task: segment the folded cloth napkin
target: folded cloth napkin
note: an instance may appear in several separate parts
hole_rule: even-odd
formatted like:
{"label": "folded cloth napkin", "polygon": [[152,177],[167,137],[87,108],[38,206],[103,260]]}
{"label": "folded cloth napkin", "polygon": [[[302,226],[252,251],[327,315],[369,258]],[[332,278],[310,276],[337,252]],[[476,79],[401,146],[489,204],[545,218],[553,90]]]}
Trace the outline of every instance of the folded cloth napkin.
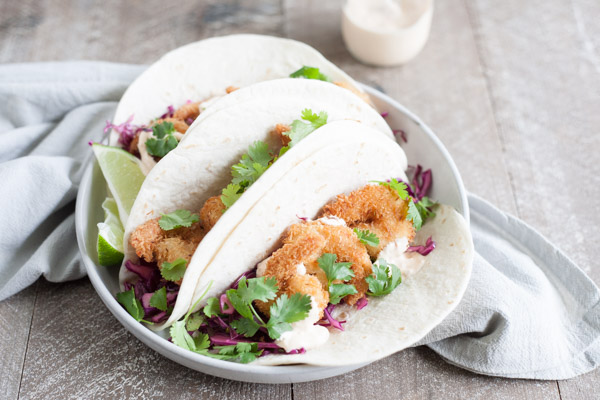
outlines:
{"label": "folded cloth napkin", "polygon": [[[0,301],[33,283],[40,275],[57,282],[83,277],[85,272],[79,259],[74,226],[74,202],[79,181],[91,152],[87,142],[100,140],[106,120],[112,119],[118,100],[128,85],[145,67],[95,62],[70,62],[62,63],[0,65],[0,178],[2,182],[0,246]],[[470,194],[471,224],[476,253],[471,281],[463,299],[455,311],[419,343],[427,345],[451,363],[477,373],[518,378],[565,379],[593,370],[600,361],[600,292],[594,283],[558,249],[525,223],[502,212],[478,197]]]}

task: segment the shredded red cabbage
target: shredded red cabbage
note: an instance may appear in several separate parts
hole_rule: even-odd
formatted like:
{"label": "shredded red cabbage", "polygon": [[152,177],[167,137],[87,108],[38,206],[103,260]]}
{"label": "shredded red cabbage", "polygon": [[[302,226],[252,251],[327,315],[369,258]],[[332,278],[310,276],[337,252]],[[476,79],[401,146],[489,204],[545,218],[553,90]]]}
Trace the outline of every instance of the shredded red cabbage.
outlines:
{"label": "shredded red cabbage", "polygon": [[412,184],[414,191],[414,196],[417,201],[421,200],[422,198],[426,196],[432,184],[432,173],[431,169],[423,171],[422,165],[417,165],[412,179]]}
{"label": "shredded red cabbage", "polygon": [[358,300],[356,304],[355,305],[358,311],[362,309],[368,305],[368,301],[366,297],[366,296]]}
{"label": "shredded red cabbage", "polygon": [[225,293],[220,296],[220,309],[221,313],[229,315],[234,313],[234,308],[231,303],[226,294]]}
{"label": "shredded red cabbage", "polygon": [[247,279],[255,278],[256,276],[256,268],[253,269],[244,273],[238,277],[230,287],[230,289],[237,289],[239,284],[240,280],[245,277]]}
{"label": "shredded red cabbage", "polygon": [[401,138],[403,142],[407,143],[407,136],[405,131],[400,129],[397,129],[392,131],[395,136],[400,135]]}
{"label": "shredded red cabbage", "polygon": [[437,244],[433,241],[431,235],[427,240],[425,245],[410,246],[407,248],[407,252],[417,252],[423,256],[427,256],[430,252],[434,250]]}
{"label": "shredded red cabbage", "polygon": [[385,111],[387,112],[382,112],[381,115],[384,119],[385,118],[389,115],[389,112]]}
{"label": "shredded red cabbage", "polygon": [[116,125],[109,121],[106,121],[106,125],[103,131],[106,135],[111,129],[116,131],[119,135],[118,143],[120,143],[123,148],[128,148],[134,138],[138,132],[143,131],[151,131],[146,125],[135,125],[130,122],[134,119],[132,114],[126,121],[118,125]]}
{"label": "shredded red cabbage", "polygon": [[332,304],[329,304],[324,310],[325,317],[327,320],[327,322],[323,321],[318,322],[319,325],[324,326],[331,326],[338,329],[342,331],[344,331],[342,324],[347,322],[345,320],[343,321],[339,321],[333,318],[331,314],[337,305]]}
{"label": "shredded red cabbage", "polygon": [[166,113],[162,114],[160,117],[160,119],[171,118],[173,117],[175,110],[172,104],[167,107],[167,109]]}
{"label": "shredded red cabbage", "polygon": [[308,220],[306,217],[301,217],[297,215],[296,216],[297,218],[305,222]]}

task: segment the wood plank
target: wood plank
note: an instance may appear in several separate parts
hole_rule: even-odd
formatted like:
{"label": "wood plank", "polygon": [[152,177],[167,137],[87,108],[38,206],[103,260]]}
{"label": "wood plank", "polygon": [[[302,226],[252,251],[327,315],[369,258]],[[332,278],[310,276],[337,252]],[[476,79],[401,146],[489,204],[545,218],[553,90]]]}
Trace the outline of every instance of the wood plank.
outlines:
{"label": "wood plank", "polygon": [[0,336],[2,339],[0,342],[0,374],[0,392],[5,399],[17,399],[21,382],[21,377],[27,346],[31,323],[36,297],[36,284],[32,286],[15,295],[10,298],[0,302]]}
{"label": "wood plank", "polygon": [[323,380],[293,385],[293,395],[295,400],[326,398],[331,400],[352,398],[387,399],[442,399],[447,400],[462,399],[481,400],[496,399],[509,400],[518,399],[539,400],[560,399],[554,382],[537,382],[524,380],[497,378],[477,375],[447,364],[428,348],[421,347],[401,352],[346,375]]}
{"label": "wood plank", "polygon": [[280,399],[291,398],[291,385],[277,385],[253,384],[225,380],[200,373],[175,363],[161,356],[130,335],[109,312],[86,279],[56,285],[40,280],[37,302],[21,384],[21,396],[28,398],[151,398],[212,399],[225,396],[234,399]]}
{"label": "wood plank", "polygon": [[[600,7],[597,1],[574,0],[570,2],[522,1],[512,0],[494,4],[484,1],[466,2],[474,20],[477,42],[480,49],[504,151],[516,198],[519,216],[539,230],[570,256],[596,283],[600,283],[600,268],[597,261],[600,257],[600,247],[591,244],[600,241],[600,204],[597,200],[600,196],[600,167],[598,163],[600,111],[600,27],[597,23]],[[576,378],[558,382],[561,399],[595,399],[600,386],[600,371],[595,371]]]}

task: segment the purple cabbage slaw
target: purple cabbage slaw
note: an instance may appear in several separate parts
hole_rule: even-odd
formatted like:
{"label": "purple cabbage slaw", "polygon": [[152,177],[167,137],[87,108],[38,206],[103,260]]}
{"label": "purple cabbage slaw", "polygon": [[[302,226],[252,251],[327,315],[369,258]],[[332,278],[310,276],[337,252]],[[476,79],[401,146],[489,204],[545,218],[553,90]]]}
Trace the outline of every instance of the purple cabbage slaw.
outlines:
{"label": "purple cabbage slaw", "polygon": [[[136,299],[140,301],[144,310],[144,319],[156,323],[160,323],[165,321],[168,317],[176,301],[179,290],[179,286],[172,282],[168,281],[161,277],[159,270],[155,263],[147,263],[141,260],[137,265],[129,260],[125,264],[126,268],[138,276],[138,280],[134,283],[126,282],[124,284],[125,291],[129,291],[133,287]],[[163,311],[149,305],[153,293],[165,286],[167,298],[167,310]]]}
{"label": "purple cabbage slaw", "polygon": [[433,241],[431,236],[430,236],[424,245],[409,246],[406,251],[409,252],[416,252],[422,255],[423,256],[427,256],[430,252],[434,250],[437,244]]}
{"label": "purple cabbage slaw", "polygon": [[111,129],[116,131],[119,135],[118,143],[122,145],[123,148],[128,149],[135,136],[142,131],[152,131],[149,127],[145,125],[135,125],[130,122],[134,119],[132,114],[126,121],[120,124],[116,125],[111,122],[107,120],[105,127],[103,131],[104,134],[108,133]]}

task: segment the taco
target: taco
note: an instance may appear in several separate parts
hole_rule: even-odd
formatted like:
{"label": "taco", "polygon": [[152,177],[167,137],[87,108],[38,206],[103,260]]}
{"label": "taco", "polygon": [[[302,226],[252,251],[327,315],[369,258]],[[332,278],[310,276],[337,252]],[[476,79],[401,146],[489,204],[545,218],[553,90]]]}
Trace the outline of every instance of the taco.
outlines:
{"label": "taco", "polygon": [[[370,133],[371,129],[353,121],[342,121],[329,124],[314,132],[303,144],[330,141],[273,181],[268,176],[269,188],[260,190],[260,199],[245,203],[233,229],[222,240],[217,251],[210,251],[211,243],[201,242],[188,268],[201,272],[187,314],[169,329],[176,345],[209,357],[268,365],[292,364],[333,365],[358,364],[379,359],[413,344],[440,322],[458,303],[467,285],[471,270],[473,247],[469,229],[463,217],[449,206],[436,205],[425,196],[431,179],[430,172],[424,174],[424,184],[411,187],[406,176],[402,149],[384,136]],[[245,195],[254,195],[259,189],[252,186]]]}
{"label": "taco", "polygon": [[[406,168],[406,158],[380,114],[348,90],[317,80],[284,79],[259,83],[237,91],[215,103],[219,108],[194,124],[178,147],[164,157],[148,175],[133,206],[125,228],[125,257],[120,273],[121,288],[129,295],[119,294],[125,304],[144,311],[137,313],[138,319],[152,322],[151,329],[162,329],[182,317],[196,299],[196,284],[205,267],[250,208],[284,175],[313,154],[334,143],[346,140],[345,119],[357,121],[349,125],[365,127],[354,133],[393,149],[398,174]],[[349,128],[348,132],[354,132],[357,128]]]}

